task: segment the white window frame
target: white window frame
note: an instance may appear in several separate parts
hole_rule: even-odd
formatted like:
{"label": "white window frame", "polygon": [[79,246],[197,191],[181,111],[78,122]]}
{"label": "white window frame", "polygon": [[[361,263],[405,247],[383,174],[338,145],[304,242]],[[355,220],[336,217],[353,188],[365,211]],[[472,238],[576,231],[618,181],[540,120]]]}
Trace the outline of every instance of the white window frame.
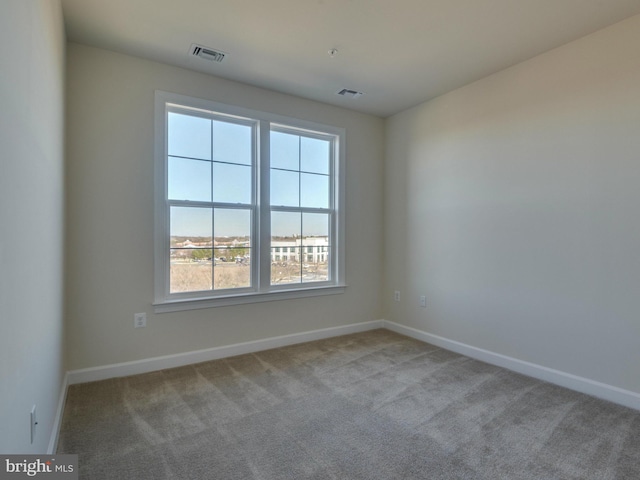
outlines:
{"label": "white window frame", "polygon": [[[345,151],[346,129],[239,107],[203,99],[161,91],[155,91],[155,149],[154,282],[154,311],[158,313],[251,303],[344,293],[346,287],[345,274]],[[169,252],[170,246],[167,149],[167,125],[168,111],[175,106],[196,109],[207,112],[211,115],[232,116],[255,122],[254,180],[253,196],[252,245],[251,271],[252,287],[246,288],[197,292],[169,293]],[[331,221],[329,235],[332,252],[330,269],[331,277],[330,281],[272,285],[270,276],[271,260],[270,244],[271,240],[270,224],[271,214],[269,182],[270,176],[270,130],[279,130],[283,128],[311,135],[333,137],[334,144],[330,172],[333,179],[330,200]]]}

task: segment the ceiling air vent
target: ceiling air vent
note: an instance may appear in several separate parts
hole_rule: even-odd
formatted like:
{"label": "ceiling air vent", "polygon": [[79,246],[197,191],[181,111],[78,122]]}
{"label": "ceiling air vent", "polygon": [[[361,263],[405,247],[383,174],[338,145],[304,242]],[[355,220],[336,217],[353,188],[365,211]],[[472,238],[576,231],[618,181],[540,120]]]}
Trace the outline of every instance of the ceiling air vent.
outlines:
{"label": "ceiling air vent", "polygon": [[335,93],[342,96],[355,99],[360,97],[365,94],[364,93],[353,90],[347,89],[343,89]]}
{"label": "ceiling air vent", "polygon": [[197,44],[192,44],[191,46],[190,53],[191,55],[200,57],[207,60],[212,61],[219,63],[223,61],[227,54],[223,52],[214,50]]}

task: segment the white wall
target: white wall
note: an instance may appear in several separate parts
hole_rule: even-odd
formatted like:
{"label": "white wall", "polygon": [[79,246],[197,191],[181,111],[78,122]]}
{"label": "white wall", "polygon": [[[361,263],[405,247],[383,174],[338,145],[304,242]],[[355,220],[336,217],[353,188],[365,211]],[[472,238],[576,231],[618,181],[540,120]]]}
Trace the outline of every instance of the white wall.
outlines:
{"label": "white wall", "polygon": [[[69,44],[67,77],[68,141],[68,214],[67,242],[68,368],[72,370],[208,348],[282,335],[378,319],[381,314],[381,285],[383,224],[381,219],[384,121],[378,118],[248,86],[158,63],[76,44]],[[155,89],[193,96],[347,128],[347,292],[339,295],[173,313],[153,314],[151,303],[153,298],[153,113]],[[143,329],[133,329],[134,312],[148,312],[148,326]]]}
{"label": "white wall", "polygon": [[[640,393],[640,307],[640,31],[640,15],[387,119],[385,183],[385,318],[455,341]],[[418,307],[419,294],[427,295],[428,309]],[[391,301],[395,288],[402,291],[401,303]]]}
{"label": "white wall", "polygon": [[[46,453],[50,439],[63,377],[63,271],[64,193],[63,189],[64,63],[65,40],[60,6],[58,0],[1,0],[0,7],[0,232],[0,453]],[[34,444],[30,443],[30,409],[36,403],[39,423]]]}

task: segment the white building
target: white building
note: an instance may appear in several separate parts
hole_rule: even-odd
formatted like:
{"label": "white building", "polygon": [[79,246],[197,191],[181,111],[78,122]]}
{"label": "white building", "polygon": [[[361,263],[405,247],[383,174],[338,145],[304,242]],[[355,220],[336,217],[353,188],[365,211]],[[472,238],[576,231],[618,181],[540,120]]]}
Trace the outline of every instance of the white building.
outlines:
{"label": "white building", "polygon": [[329,244],[328,237],[308,237],[304,238],[294,238],[286,240],[272,241],[271,246],[271,262],[285,262],[289,261],[298,262],[302,261],[306,263],[324,263],[328,261],[329,253]]}

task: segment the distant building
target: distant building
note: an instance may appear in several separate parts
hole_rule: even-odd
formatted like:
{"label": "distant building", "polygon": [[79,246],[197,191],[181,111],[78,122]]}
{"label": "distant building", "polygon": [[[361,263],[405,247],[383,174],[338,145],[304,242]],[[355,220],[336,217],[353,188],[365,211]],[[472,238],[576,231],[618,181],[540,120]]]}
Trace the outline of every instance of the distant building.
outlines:
{"label": "distant building", "polygon": [[328,261],[329,251],[329,246],[328,237],[308,237],[304,238],[295,238],[280,240],[274,240],[271,244],[271,262],[285,262],[290,261],[294,262],[315,263],[324,263]]}

